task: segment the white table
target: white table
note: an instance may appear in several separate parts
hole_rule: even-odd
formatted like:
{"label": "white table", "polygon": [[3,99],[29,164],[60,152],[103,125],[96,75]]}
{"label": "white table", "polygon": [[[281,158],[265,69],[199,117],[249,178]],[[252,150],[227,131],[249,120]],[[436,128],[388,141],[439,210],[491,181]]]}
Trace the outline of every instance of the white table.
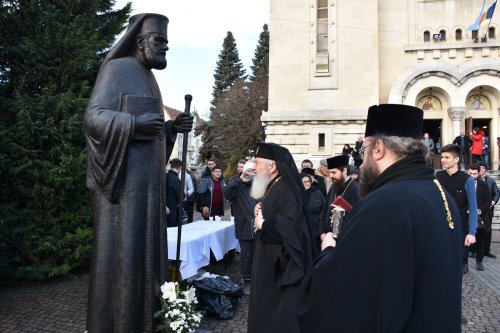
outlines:
{"label": "white table", "polygon": [[[180,255],[180,271],[183,279],[189,278],[197,273],[198,269],[210,263],[210,249],[217,260],[221,260],[228,251],[234,249],[239,250],[239,242],[235,237],[234,222],[228,221],[207,221],[203,220],[193,222],[182,226],[182,233]],[[177,245],[177,239],[178,227],[167,228],[168,246],[168,257],[171,261],[176,259]]]}

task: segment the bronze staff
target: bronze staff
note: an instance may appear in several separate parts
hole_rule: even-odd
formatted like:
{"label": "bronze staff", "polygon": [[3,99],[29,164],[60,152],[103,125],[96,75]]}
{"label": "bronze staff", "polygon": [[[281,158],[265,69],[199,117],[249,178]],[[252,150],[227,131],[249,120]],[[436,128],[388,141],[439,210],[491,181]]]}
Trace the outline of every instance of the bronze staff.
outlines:
{"label": "bronze staff", "polygon": [[[188,137],[188,131],[184,131],[183,134],[182,162],[181,173],[181,183],[180,192],[179,196],[180,200],[178,204],[178,227],[177,244],[175,269],[174,278],[174,282],[177,281],[180,268],[180,250],[182,229],[183,205],[184,197],[185,195],[184,190],[185,186],[186,164],[187,153]],[[189,115],[190,113],[190,107],[192,99],[191,95],[187,94],[185,97],[185,109],[184,114]]]}

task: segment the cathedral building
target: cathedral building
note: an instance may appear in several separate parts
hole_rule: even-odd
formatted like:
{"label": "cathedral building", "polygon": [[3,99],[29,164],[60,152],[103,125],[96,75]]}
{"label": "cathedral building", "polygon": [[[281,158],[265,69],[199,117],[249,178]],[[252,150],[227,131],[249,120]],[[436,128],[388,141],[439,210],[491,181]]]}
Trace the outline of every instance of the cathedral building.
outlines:
{"label": "cathedral building", "polygon": [[288,147],[298,162],[308,157],[317,163],[321,159],[340,153],[345,143],[353,146],[357,137],[363,135],[368,107],[375,104],[396,103],[417,106],[424,110],[424,132],[428,132],[438,147],[450,143],[462,131],[470,132],[473,127],[481,128],[490,141],[493,166],[497,170],[499,150],[496,139],[500,136],[500,37],[498,13],[493,12],[495,0],[270,0],[270,28],[269,109],[260,117],[266,129],[266,141],[277,143]]}

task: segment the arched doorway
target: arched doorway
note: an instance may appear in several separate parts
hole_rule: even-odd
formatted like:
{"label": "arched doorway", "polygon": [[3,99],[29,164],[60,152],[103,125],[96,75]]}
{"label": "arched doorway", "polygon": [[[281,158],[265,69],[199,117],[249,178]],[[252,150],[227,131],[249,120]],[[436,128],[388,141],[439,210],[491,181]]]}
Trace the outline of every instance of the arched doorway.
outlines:
{"label": "arched doorway", "polygon": [[435,145],[435,149],[433,153],[434,153],[432,161],[432,167],[436,168],[440,168],[440,157],[439,153],[442,145],[442,137],[441,128],[442,120],[438,119],[424,119],[423,124],[423,133],[429,133],[429,137],[433,139]]}

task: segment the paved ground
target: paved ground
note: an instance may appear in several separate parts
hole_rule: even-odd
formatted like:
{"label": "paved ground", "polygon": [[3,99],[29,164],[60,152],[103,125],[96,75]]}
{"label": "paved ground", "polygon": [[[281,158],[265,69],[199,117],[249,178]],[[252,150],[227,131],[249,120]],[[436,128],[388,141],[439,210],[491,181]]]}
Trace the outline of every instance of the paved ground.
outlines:
{"label": "paved ground", "polygon": [[[0,289],[0,332],[7,333],[18,333],[47,332],[54,333],[83,332],[85,328],[85,317],[88,280],[88,273],[80,273],[70,278],[36,283],[28,282],[20,283],[8,288]],[[463,332],[500,332],[500,255],[498,259],[484,258],[485,271],[481,272],[476,271],[474,259],[470,259],[470,272],[464,277],[463,300],[463,310],[469,322],[461,326]],[[236,314],[232,319],[223,321],[208,317],[204,318],[198,332],[246,332],[248,304],[248,296],[242,296]],[[237,255],[232,264],[227,265],[221,262],[206,267],[207,271],[222,275],[228,275],[235,281],[239,281],[239,256]],[[495,254],[500,254],[500,231],[494,231],[492,250]]]}

